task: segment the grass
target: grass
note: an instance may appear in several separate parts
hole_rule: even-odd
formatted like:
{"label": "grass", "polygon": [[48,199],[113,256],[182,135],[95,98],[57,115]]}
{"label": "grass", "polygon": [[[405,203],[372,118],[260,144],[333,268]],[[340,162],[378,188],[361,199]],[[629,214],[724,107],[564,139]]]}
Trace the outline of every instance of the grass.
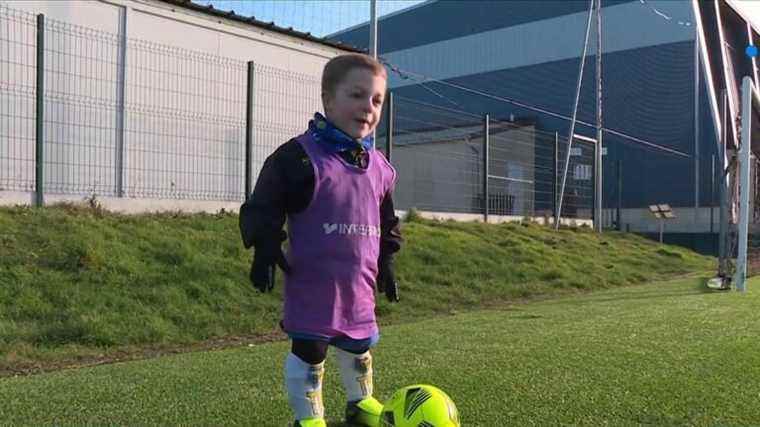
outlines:
{"label": "grass", "polygon": [[[272,294],[261,295],[247,282],[251,254],[241,246],[236,214],[155,214],[126,217],[97,209],[63,205],[41,209],[20,207],[0,208],[0,339],[0,372],[34,370],[48,366],[63,366],[127,354],[184,348],[208,341],[240,336],[253,340],[272,336],[277,331],[283,287],[279,282]],[[586,229],[566,229],[559,232],[530,223],[500,225],[416,220],[402,225],[406,243],[397,260],[397,275],[401,285],[401,303],[392,305],[380,297],[377,312],[382,325],[396,324],[499,305],[518,300],[616,287],[713,269],[715,261],[680,248],[663,246],[636,236],[612,232],[599,236]]]}
{"label": "grass", "polygon": [[[446,390],[458,405],[464,426],[543,425],[664,425],[723,426],[760,424],[757,402],[759,390],[754,379],[760,378],[760,342],[756,339],[760,318],[756,315],[760,294],[752,290],[760,281],[751,280],[748,294],[706,292],[703,277],[604,290],[488,310],[480,310],[387,326],[375,354],[376,395],[387,399],[395,388],[414,383],[432,383]],[[290,419],[281,379],[281,365],[288,348],[284,341],[221,351],[192,353],[147,360],[0,380],[0,420],[13,425],[70,425],[93,424],[147,425],[233,425],[284,426]],[[343,398],[335,364],[328,362],[324,391],[330,426],[339,427]]]}

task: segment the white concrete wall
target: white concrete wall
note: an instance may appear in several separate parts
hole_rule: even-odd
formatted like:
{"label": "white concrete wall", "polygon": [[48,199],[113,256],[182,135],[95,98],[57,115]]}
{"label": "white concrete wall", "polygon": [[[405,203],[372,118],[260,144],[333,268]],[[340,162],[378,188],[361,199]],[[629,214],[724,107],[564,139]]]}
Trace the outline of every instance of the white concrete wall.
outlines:
{"label": "white concrete wall", "polygon": [[[448,220],[452,220],[462,222],[483,222],[484,216],[480,214],[457,213],[445,212],[417,211],[417,214],[423,218],[443,221]],[[522,222],[528,220],[535,222],[542,225],[550,224],[554,224],[554,217],[528,216],[500,215],[489,215],[488,223],[495,224],[510,222]],[[593,227],[593,222],[587,219],[561,218],[561,224],[568,226],[579,226]],[[408,214],[409,210],[397,210],[396,215],[403,219]]]}
{"label": "white concrete wall", "polygon": [[[319,81],[323,65],[343,50],[151,0],[73,1],[0,1],[0,12],[12,10],[13,19],[0,20],[2,38],[8,48],[0,50],[0,94],[9,102],[0,102],[0,178],[0,204],[33,198],[36,41],[35,14],[44,13],[49,27],[46,32],[46,84],[45,175],[46,198],[80,199],[93,195],[118,207],[117,183],[120,175],[126,199],[148,199],[129,206],[185,205],[188,210],[209,209],[209,204],[221,206],[242,201],[244,188],[246,61],[255,61],[254,93],[253,180],[267,155],[289,138],[303,131],[310,116],[321,108]],[[119,146],[123,144],[123,168],[119,169]]]}
{"label": "white concrete wall", "polygon": [[[675,207],[673,211],[675,215],[674,219],[664,220],[664,233],[705,233],[710,232],[711,213],[709,207],[699,208],[686,207],[682,208]],[[648,208],[640,209],[621,209],[621,220],[623,231],[655,233],[660,232],[660,220],[655,218]],[[603,214],[603,225],[612,226],[616,213],[616,209],[604,209]],[[720,225],[720,216],[719,207],[714,207],[712,216],[713,232],[718,232]]]}

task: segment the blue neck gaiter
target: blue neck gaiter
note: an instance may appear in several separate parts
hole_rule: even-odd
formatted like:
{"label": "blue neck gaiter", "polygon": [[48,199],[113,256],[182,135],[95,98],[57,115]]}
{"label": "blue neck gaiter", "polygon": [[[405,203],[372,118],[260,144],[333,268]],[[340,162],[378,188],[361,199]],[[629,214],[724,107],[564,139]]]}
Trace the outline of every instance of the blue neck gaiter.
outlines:
{"label": "blue neck gaiter", "polygon": [[373,136],[369,135],[360,140],[355,139],[350,136],[326,119],[321,113],[317,112],[314,116],[313,120],[309,121],[308,131],[316,141],[320,143],[330,152],[335,153],[363,148],[366,152],[373,149]]}

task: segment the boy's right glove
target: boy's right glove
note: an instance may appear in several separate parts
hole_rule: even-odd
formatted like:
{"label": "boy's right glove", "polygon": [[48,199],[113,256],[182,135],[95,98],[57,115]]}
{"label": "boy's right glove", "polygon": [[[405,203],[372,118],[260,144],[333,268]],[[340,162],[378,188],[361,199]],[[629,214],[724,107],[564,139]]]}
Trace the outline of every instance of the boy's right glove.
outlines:
{"label": "boy's right glove", "polygon": [[262,292],[270,292],[274,286],[275,266],[279,265],[282,270],[288,275],[291,270],[278,242],[276,246],[268,248],[262,246],[255,249],[250,274],[250,279],[254,287]]}
{"label": "boy's right glove", "polygon": [[378,274],[376,284],[378,291],[384,293],[390,302],[399,302],[399,294],[398,283],[396,282],[393,263],[393,256],[381,257],[378,263]]}

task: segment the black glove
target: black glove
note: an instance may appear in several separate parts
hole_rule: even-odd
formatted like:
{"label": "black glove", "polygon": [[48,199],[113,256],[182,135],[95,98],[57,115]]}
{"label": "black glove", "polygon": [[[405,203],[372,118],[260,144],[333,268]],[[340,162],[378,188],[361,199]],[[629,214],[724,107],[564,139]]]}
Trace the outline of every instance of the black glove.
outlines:
{"label": "black glove", "polygon": [[378,263],[378,274],[376,284],[378,291],[384,293],[390,302],[399,302],[399,293],[398,284],[395,279],[393,260],[392,256],[387,257],[381,257]]}
{"label": "black glove", "polygon": [[288,275],[291,270],[278,242],[277,245],[269,248],[260,247],[255,250],[250,273],[250,279],[254,287],[262,292],[269,292],[273,289],[275,280],[275,266],[278,265]]}

